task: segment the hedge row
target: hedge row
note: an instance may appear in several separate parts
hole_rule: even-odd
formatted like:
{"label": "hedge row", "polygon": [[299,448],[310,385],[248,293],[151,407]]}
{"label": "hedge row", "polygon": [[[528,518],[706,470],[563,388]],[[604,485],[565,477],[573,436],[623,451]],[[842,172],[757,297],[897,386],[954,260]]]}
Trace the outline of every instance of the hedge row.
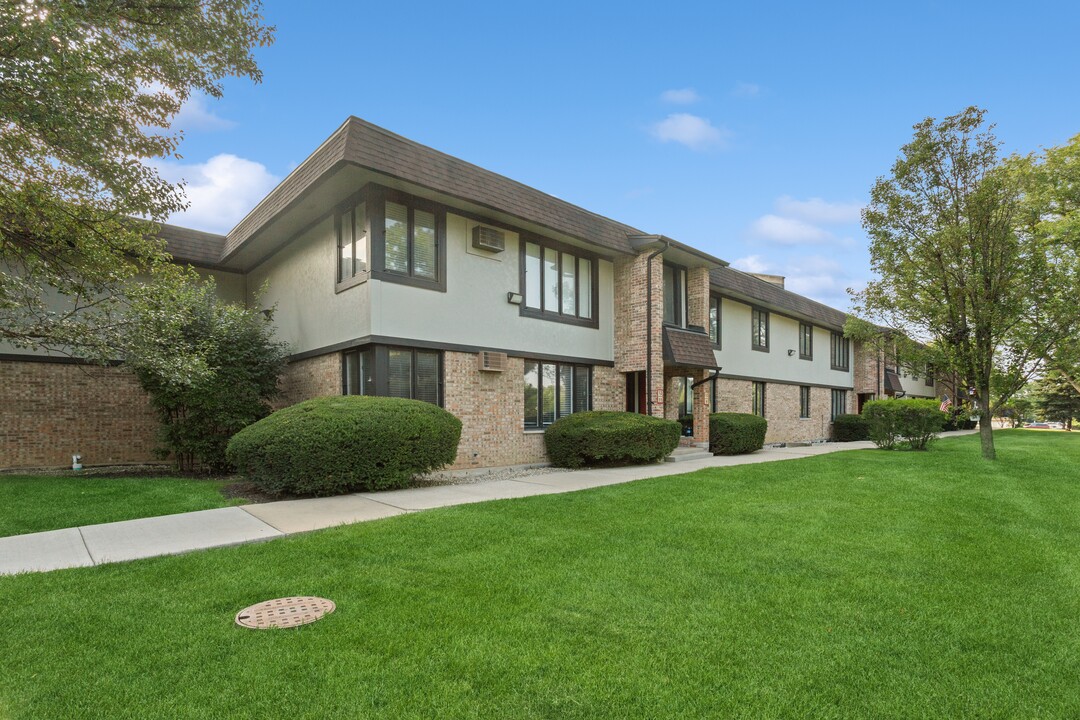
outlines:
{"label": "hedge row", "polygon": [[867,402],[863,412],[867,422],[870,438],[879,448],[892,449],[903,441],[911,450],[925,450],[944,426],[946,421],[946,414],[939,409],[939,404],[936,400],[910,399],[886,399]]}
{"label": "hedge row", "polygon": [[632,465],[658,462],[667,456],[678,446],[681,429],[679,422],[628,412],[592,411],[571,414],[556,421],[543,433],[548,456],[552,464],[559,467],[574,468],[590,465]]}
{"label": "hedge row", "polygon": [[731,455],[751,453],[763,447],[767,429],[767,421],[758,415],[741,413],[715,413],[710,415],[710,451],[715,455]]}
{"label": "hedge row", "polygon": [[833,440],[837,442],[843,442],[864,441],[870,439],[868,422],[865,417],[855,414],[844,414],[836,417],[833,421]]}
{"label": "hedge row", "polygon": [[461,421],[448,412],[430,403],[394,398],[355,396],[343,396],[312,399],[280,410],[238,432],[228,443],[227,458],[245,477],[269,494],[328,495],[406,487],[415,476],[454,462],[462,428]]}

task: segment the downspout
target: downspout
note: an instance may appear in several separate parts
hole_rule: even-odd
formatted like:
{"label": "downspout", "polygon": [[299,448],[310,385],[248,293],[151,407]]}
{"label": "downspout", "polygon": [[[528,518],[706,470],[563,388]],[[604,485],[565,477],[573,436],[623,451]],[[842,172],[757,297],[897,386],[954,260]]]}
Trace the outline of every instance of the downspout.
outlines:
{"label": "downspout", "polygon": [[664,247],[653,252],[647,259],[647,309],[646,330],[647,334],[646,343],[646,370],[647,414],[652,417],[654,404],[651,372],[652,366],[651,348],[652,344],[652,307],[653,303],[651,266],[653,259],[670,248],[670,241],[662,240]]}

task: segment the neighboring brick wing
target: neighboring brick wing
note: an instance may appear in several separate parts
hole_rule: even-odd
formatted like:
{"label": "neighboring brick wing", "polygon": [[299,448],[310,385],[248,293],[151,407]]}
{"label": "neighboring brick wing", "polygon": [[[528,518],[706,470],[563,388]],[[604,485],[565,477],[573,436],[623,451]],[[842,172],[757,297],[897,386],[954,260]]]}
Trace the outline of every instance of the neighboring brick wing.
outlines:
{"label": "neighboring brick wing", "polygon": [[292,362],[287,365],[279,381],[279,395],[273,404],[276,410],[311,398],[338,395],[342,394],[342,379],[341,356],[338,352]]}
{"label": "neighboring brick wing", "polygon": [[154,453],[159,423],[147,397],[132,374],[124,369],[60,363],[2,360],[0,364],[0,460],[0,468],[71,466],[71,454],[80,453],[86,466],[151,462],[159,460]]}

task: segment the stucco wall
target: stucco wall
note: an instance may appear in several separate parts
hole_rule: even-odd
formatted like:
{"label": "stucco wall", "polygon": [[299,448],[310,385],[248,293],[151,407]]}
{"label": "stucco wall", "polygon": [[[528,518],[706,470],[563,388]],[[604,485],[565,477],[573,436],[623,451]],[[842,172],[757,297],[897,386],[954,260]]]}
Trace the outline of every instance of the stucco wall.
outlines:
{"label": "stucco wall", "polygon": [[507,292],[520,292],[519,239],[517,233],[506,231],[506,249],[498,254],[471,249],[471,229],[477,223],[452,213],[447,213],[447,260],[445,293],[391,282],[369,280],[371,299],[371,332],[376,335],[487,348],[501,348],[525,354],[534,353],[609,361],[613,360],[613,267],[609,261],[599,261],[599,329],[520,316],[519,306],[508,302]]}
{"label": "stucco wall", "polygon": [[[809,385],[825,385],[848,388],[853,387],[854,356],[849,361],[849,371],[831,370],[830,355],[830,330],[814,326],[813,334],[813,360],[804,360],[799,357],[799,321],[771,312],[769,322],[769,352],[754,351],[751,346],[752,306],[727,298],[722,298],[721,347],[715,354],[723,375],[791,382]],[[790,356],[787,350],[795,350]]]}

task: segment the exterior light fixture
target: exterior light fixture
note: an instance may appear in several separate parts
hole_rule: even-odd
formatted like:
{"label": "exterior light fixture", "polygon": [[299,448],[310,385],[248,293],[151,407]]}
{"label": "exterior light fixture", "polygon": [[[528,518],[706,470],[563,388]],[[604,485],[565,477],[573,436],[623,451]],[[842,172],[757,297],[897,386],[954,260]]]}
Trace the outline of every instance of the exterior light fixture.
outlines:
{"label": "exterior light fixture", "polygon": [[512,291],[507,293],[507,301],[511,304],[520,305],[523,300],[522,294]]}
{"label": "exterior light fixture", "polygon": [[792,356],[795,354],[795,350],[793,349],[789,349],[787,352],[788,356]]}

